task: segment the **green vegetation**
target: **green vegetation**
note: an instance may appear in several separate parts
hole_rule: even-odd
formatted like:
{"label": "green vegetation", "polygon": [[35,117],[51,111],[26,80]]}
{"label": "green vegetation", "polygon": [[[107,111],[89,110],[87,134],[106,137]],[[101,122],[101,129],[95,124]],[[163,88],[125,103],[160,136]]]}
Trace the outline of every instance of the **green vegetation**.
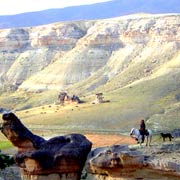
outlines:
{"label": "green vegetation", "polygon": [[20,110],[29,109],[34,107],[39,106],[46,104],[52,103],[57,100],[57,96],[58,92],[56,91],[47,91],[38,93],[24,92],[18,91],[14,91],[16,92],[6,92],[1,94],[0,99],[0,106],[4,108],[16,110]]}
{"label": "green vegetation", "polygon": [[[0,149],[2,150],[9,149],[9,148],[13,147],[11,143],[11,142],[5,140],[1,140],[0,143]],[[1,138],[1,137],[0,136],[0,138]]]}
{"label": "green vegetation", "polygon": [[[4,154],[0,152],[0,165],[0,169],[3,169],[15,163],[14,160],[15,159],[11,156]],[[9,141],[5,140],[4,139],[0,134],[0,151],[2,150],[6,150],[7,149],[12,148],[12,145]]]}

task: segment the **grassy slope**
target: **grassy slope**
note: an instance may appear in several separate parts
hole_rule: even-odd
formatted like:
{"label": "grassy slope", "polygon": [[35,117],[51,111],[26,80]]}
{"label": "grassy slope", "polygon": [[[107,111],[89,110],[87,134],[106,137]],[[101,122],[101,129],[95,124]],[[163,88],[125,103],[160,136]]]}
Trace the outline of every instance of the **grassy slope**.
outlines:
{"label": "grassy slope", "polygon": [[[177,85],[177,81],[180,76],[180,72],[176,72],[165,75],[131,84],[131,86],[127,86],[116,90],[104,93],[104,100],[110,100],[110,103],[96,104],[90,103],[94,100],[95,96],[93,93],[91,96],[81,97],[84,102],[83,104],[62,106],[53,104],[56,99],[57,92],[49,92],[46,96],[42,94],[38,94],[27,101],[32,104],[36,102],[44,102],[46,98],[45,105],[21,111],[17,111],[16,113],[24,123],[33,129],[38,131],[38,133],[46,134],[48,130],[49,133],[60,132],[68,131],[73,132],[104,132],[108,133],[112,132],[117,133],[128,133],[131,127],[138,127],[139,119],[146,118],[148,127],[149,127],[155,130],[170,130],[179,127],[178,117],[180,106],[180,104],[175,96],[180,93],[180,89]],[[20,106],[21,103],[16,106]]]}
{"label": "grassy slope", "polygon": [[[133,65],[127,73],[123,74],[119,74],[107,83],[101,86],[93,91],[89,92],[86,90],[86,86],[81,86],[80,90],[84,90],[86,96],[79,96],[85,103],[78,105],[68,105],[63,107],[55,104],[53,102],[57,101],[58,91],[49,91],[35,94],[31,93],[18,92],[12,93],[5,93],[0,96],[0,107],[8,108],[18,110],[16,113],[29,127],[37,129],[38,128],[45,130],[52,130],[56,129],[60,131],[76,131],[80,132],[89,131],[101,131],[129,132],[130,128],[135,126],[138,127],[139,119],[145,118],[149,127],[155,130],[170,130],[176,128],[180,128],[179,120],[180,98],[175,98],[180,96],[180,76],[179,55],[176,56],[170,61],[156,68],[151,75],[145,76],[138,73],[142,72],[141,67],[142,63]],[[94,100],[96,92],[103,92],[105,100],[110,100],[110,103],[107,103],[95,105],[91,103]],[[121,83],[126,81],[128,85],[121,87]],[[72,86],[71,90],[76,90],[76,86]],[[131,79],[134,77],[138,77],[135,79]],[[132,72],[134,68],[136,71]]]}
{"label": "grassy slope", "polygon": [[57,96],[58,92],[54,90],[53,91],[49,91],[38,93],[34,93],[18,91],[14,92],[6,92],[1,94],[0,99],[0,106],[6,109],[20,110],[32,108],[35,106],[40,106],[44,104],[47,104],[55,102],[57,100]]}

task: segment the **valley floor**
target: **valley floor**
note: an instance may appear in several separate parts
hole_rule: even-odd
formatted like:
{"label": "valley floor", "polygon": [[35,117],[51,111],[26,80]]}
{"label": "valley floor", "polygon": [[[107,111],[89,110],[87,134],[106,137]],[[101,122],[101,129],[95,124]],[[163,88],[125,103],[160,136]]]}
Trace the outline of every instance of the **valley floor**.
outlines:
{"label": "valley floor", "polygon": [[93,147],[95,148],[98,147],[102,147],[115,145],[122,144],[126,144],[130,145],[131,144],[135,144],[136,142],[135,140],[130,137],[121,135],[112,135],[96,134],[86,134],[85,136],[93,143]]}

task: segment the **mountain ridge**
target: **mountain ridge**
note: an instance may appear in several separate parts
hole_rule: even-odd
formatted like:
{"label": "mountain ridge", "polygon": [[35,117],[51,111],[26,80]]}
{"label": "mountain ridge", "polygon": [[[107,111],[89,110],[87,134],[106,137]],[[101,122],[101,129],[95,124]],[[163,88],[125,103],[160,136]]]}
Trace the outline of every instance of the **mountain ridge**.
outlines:
{"label": "mountain ridge", "polygon": [[158,14],[167,13],[180,13],[180,3],[178,0],[174,0],[168,1],[164,3],[164,0],[152,0],[148,1],[144,0],[127,0],[129,1],[121,0],[113,0],[111,1],[89,5],[75,6],[57,9],[52,9],[35,12],[31,12],[14,15],[0,16],[0,29],[8,28],[23,27],[27,27],[43,25],[58,22],[68,21],[87,20],[91,20],[104,19],[122,16],[125,15],[139,13],[139,12],[146,13]]}

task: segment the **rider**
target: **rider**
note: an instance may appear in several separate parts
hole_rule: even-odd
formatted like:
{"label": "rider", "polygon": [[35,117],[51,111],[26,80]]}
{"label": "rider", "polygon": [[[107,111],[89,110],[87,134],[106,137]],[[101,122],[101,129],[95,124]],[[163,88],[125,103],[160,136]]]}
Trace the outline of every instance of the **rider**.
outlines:
{"label": "rider", "polygon": [[146,127],[144,119],[143,118],[140,122],[140,130],[139,128],[140,133],[142,136],[142,144],[144,142],[145,136],[147,133],[146,134],[147,130],[146,132]]}

